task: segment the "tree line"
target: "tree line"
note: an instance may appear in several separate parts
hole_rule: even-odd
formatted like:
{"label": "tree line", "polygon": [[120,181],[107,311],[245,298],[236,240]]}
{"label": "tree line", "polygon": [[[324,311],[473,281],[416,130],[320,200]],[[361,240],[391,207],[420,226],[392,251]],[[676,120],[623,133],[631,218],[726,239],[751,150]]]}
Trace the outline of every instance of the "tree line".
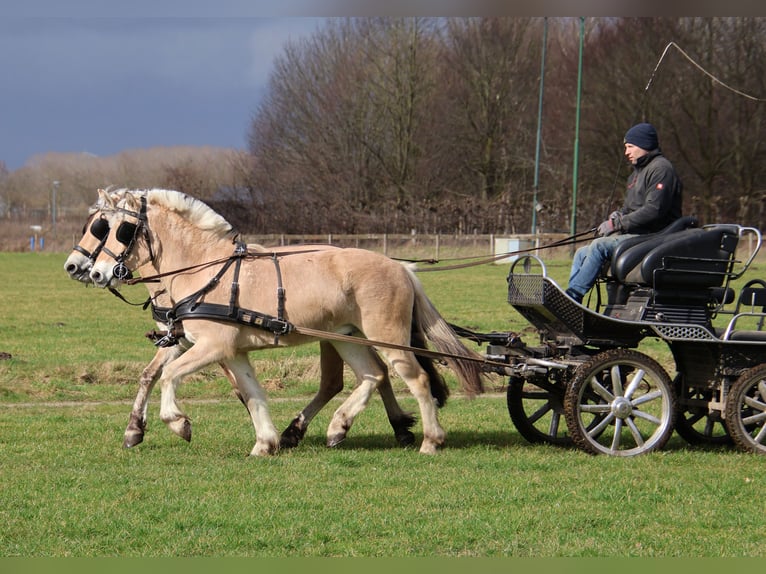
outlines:
{"label": "tree line", "polygon": [[664,153],[673,161],[684,183],[684,210],[706,222],[725,221],[763,227],[766,168],[766,18],[496,18],[334,18],[308,38],[288,43],[274,62],[267,93],[255,106],[244,151],[202,148],[141,150],[107,158],[48,153],[16,171],[0,173],[0,210],[8,214],[49,207],[51,182],[58,180],[71,209],[79,210],[93,201],[98,186],[167,187],[190,193],[209,203],[247,233],[529,233],[534,219],[539,232],[569,231],[574,212],[578,230],[590,228],[621,203],[630,166],[624,161],[622,139],[627,127],[644,120],[656,125]]}

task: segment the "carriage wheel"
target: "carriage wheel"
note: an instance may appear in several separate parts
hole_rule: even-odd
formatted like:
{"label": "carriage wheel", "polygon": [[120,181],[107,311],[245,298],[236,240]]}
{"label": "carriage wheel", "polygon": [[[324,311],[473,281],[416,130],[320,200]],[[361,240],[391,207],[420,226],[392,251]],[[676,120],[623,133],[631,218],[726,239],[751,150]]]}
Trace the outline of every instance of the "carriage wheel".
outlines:
{"label": "carriage wheel", "polygon": [[[716,398],[715,391],[711,389],[689,388],[684,388],[681,382],[674,387],[679,398],[676,422],[676,430],[680,436],[690,444],[695,445],[728,445],[733,442],[726,426],[721,412],[717,411],[710,412],[709,402]],[[683,381],[680,376],[678,381]]]}
{"label": "carriage wheel", "polygon": [[766,379],[766,363],[746,371],[733,383],[727,396],[725,411],[727,428],[735,444],[741,449],[761,454],[766,454]]}
{"label": "carriage wheel", "polygon": [[546,443],[562,446],[569,446],[573,444],[564,420],[563,400],[565,392],[564,387],[548,380],[544,382],[532,382],[519,377],[511,377],[507,390],[507,405],[510,417],[517,430],[528,441],[532,443]]}
{"label": "carriage wheel", "polygon": [[576,445],[593,454],[607,454],[615,456],[633,456],[661,449],[669,439],[674,429],[676,413],[676,397],[671,380],[663,368],[653,359],[636,351],[621,349],[614,349],[600,353],[578,367],[567,389],[564,401],[565,414],[568,428]]}

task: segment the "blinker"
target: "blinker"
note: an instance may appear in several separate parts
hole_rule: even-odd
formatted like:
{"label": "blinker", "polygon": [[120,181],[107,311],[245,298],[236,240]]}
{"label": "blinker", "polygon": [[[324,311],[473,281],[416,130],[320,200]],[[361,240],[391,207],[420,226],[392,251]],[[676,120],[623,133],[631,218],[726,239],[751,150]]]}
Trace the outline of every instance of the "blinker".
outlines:
{"label": "blinker", "polygon": [[103,218],[99,218],[93,222],[90,228],[90,233],[95,237],[100,240],[104,240],[107,236],[109,232],[109,225],[107,220]]}
{"label": "blinker", "polygon": [[136,224],[131,223],[123,221],[117,229],[115,237],[118,241],[124,245],[130,245],[134,241],[137,228]]}

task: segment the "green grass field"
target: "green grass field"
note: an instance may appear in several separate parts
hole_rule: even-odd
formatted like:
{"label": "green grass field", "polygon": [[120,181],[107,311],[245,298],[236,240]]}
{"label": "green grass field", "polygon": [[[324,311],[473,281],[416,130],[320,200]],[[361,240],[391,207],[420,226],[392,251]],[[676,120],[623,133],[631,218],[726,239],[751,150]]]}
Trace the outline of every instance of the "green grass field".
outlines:
{"label": "green grass field", "polygon": [[[63,271],[64,254],[0,254],[0,350],[13,358],[0,361],[0,557],[167,557],[190,556],[313,557],[323,556],[396,557],[761,557],[766,555],[763,491],[766,469],[763,459],[730,449],[692,448],[675,435],[664,451],[628,459],[591,456],[576,450],[528,444],[512,426],[505,405],[503,379],[492,379],[489,393],[472,401],[455,392],[441,414],[448,446],[433,458],[397,446],[378,398],[358,418],[345,443],[333,450],[324,446],[324,432],[338,400],[317,416],[300,448],[265,459],[246,458],[255,440],[251,422],[218,369],[203,370],[178,390],[181,403],[194,422],[194,437],[190,444],[171,434],[158,418],[159,394],[152,396],[146,442],[127,451],[120,447],[138,375],[155,351],[142,335],[154,326],[148,313],[120,302],[108,292],[86,288],[70,280]],[[477,330],[521,331],[535,343],[535,334],[506,303],[506,266],[486,265],[462,270],[420,274],[429,295],[448,321]],[[309,399],[318,378],[316,344],[300,348],[254,353],[252,359],[271,400],[272,417],[280,431]],[[563,260],[548,266],[552,275],[563,284],[569,265]],[[418,410],[399,379],[393,380],[407,409]],[[144,301],[142,286],[123,290],[132,301]],[[656,357],[666,351],[656,344],[648,350]]]}

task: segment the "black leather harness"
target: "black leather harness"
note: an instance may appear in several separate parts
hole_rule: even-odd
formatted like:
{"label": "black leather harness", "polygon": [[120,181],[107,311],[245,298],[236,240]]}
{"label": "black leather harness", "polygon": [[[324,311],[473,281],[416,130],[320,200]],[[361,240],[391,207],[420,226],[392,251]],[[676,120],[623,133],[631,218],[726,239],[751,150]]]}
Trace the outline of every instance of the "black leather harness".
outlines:
{"label": "black leather harness", "polygon": [[[167,332],[162,338],[156,338],[156,333],[146,334],[155,340],[155,345],[163,347],[175,345],[183,335],[183,331],[176,324],[188,319],[209,319],[219,321],[225,321],[266,330],[274,334],[274,344],[278,345],[280,336],[289,334],[295,327],[284,318],[285,306],[285,294],[278,257],[274,254],[270,257],[275,266],[277,282],[277,317],[256,311],[239,307],[238,303],[239,293],[239,277],[242,260],[249,255],[246,245],[238,242],[233,255],[225,260],[221,268],[211,280],[202,288],[178,302],[171,308],[152,307],[153,318],[167,325]],[[209,303],[200,300],[217,286],[223,276],[234,264],[234,275],[230,289],[229,305]]]}

